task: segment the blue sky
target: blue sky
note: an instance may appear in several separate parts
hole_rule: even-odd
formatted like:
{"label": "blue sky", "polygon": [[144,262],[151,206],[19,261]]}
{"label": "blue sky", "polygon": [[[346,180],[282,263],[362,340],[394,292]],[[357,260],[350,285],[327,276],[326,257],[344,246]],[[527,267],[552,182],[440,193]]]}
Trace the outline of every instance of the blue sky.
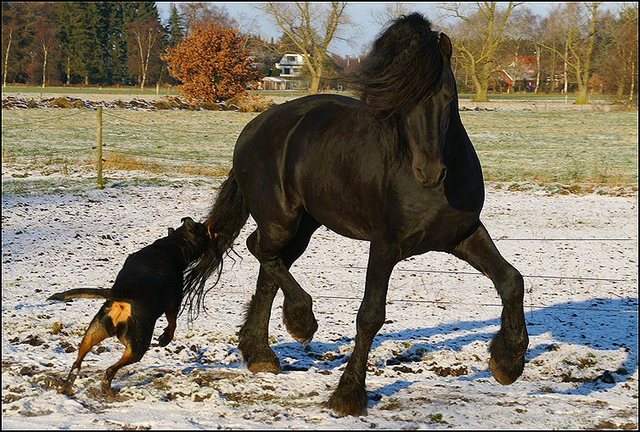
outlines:
{"label": "blue sky", "polygon": [[[330,51],[343,56],[358,56],[364,53],[366,45],[374,40],[376,36],[381,29],[379,25],[375,24],[371,12],[384,9],[386,2],[350,2],[346,8],[347,12],[356,25],[344,31],[342,35],[345,40],[337,40],[330,46]],[[241,17],[241,24],[247,25],[252,24],[254,28],[251,33],[262,35],[266,39],[279,37],[281,33],[256,7],[261,2],[210,2],[210,3],[225,7],[231,16],[237,19]],[[438,6],[441,2],[408,2],[404,4],[413,6],[413,10],[423,13],[426,17],[434,21],[442,14]],[[555,5],[560,2],[525,2],[524,6],[543,16]],[[156,2],[163,19],[167,19],[170,2]],[[601,8],[616,10],[618,3],[603,3]]]}

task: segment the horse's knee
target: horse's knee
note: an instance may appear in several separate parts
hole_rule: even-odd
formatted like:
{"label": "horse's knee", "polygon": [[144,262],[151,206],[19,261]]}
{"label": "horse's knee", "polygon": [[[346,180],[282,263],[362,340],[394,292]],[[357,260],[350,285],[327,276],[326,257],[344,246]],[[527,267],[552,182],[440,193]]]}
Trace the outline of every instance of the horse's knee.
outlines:
{"label": "horse's knee", "polygon": [[385,319],[385,311],[372,309],[367,310],[363,309],[358,313],[356,322],[357,328],[358,333],[362,332],[373,337],[380,330],[384,323]]}

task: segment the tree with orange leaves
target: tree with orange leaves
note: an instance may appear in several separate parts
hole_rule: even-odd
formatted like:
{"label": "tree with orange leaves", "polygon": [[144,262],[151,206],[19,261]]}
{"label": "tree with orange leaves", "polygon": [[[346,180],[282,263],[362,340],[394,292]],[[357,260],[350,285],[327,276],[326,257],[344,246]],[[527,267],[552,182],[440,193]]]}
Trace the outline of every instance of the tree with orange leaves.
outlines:
{"label": "tree with orange leaves", "polygon": [[198,103],[215,102],[228,99],[244,92],[247,84],[258,79],[258,73],[251,65],[252,61],[246,46],[246,40],[236,30],[222,27],[212,24],[202,24],[195,27],[190,34],[174,48],[169,48],[163,58],[167,63],[170,75],[182,82],[179,88],[185,98],[191,102]]}

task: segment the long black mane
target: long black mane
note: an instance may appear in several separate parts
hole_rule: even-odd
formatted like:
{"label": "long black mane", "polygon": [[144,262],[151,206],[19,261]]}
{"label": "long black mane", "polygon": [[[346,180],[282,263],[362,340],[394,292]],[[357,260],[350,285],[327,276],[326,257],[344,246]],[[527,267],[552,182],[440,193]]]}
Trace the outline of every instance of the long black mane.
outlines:
{"label": "long black mane", "polygon": [[418,12],[398,18],[384,31],[378,36],[369,54],[354,79],[354,85],[360,93],[360,98],[367,108],[384,118],[394,117],[405,113],[440,88],[444,59],[439,46],[439,33],[432,30],[430,22]]}

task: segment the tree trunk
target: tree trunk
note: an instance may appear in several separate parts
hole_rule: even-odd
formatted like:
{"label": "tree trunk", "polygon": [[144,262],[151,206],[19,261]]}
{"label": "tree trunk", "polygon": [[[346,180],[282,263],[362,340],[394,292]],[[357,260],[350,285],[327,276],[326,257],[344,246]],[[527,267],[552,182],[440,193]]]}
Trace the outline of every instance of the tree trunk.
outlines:
{"label": "tree trunk", "polygon": [[566,60],[568,57],[568,43],[566,43],[565,46],[565,53],[563,61],[563,78],[564,82],[563,89],[562,93],[566,95],[568,92],[568,64]]}
{"label": "tree trunk", "polygon": [[320,82],[320,76],[319,76],[315,73],[311,73],[311,80],[309,92],[311,94],[317,94],[319,90]]}
{"label": "tree trunk", "polygon": [[541,75],[540,66],[540,59],[541,55],[540,51],[540,47],[539,45],[536,49],[536,67],[537,71],[536,76],[536,86],[533,94],[537,94],[538,92],[539,87],[540,83],[540,73]]}
{"label": "tree trunk", "polygon": [[552,54],[551,68],[551,87],[549,91],[551,93],[555,93],[557,87],[556,70],[557,66],[556,55],[555,49],[551,54]]}
{"label": "tree trunk", "polygon": [[4,65],[3,82],[3,88],[5,88],[7,84],[7,75],[8,61],[9,53],[12,41],[12,28],[9,33],[9,38],[6,52],[5,57]]}
{"label": "tree trunk", "polygon": [[46,84],[46,72],[47,62],[48,50],[43,45],[43,67],[42,84],[42,88],[45,88]]}
{"label": "tree trunk", "polygon": [[491,72],[491,64],[486,64],[481,67],[479,78],[474,76],[474,82],[476,90],[476,94],[473,100],[475,102],[489,102],[488,94],[489,80]]}
{"label": "tree trunk", "polygon": [[630,85],[629,102],[633,101],[633,98],[635,86],[635,65],[636,65],[635,61],[631,61],[631,78]]}
{"label": "tree trunk", "polygon": [[70,58],[68,55],[66,63],[66,85],[70,85],[71,83],[71,73]]}
{"label": "tree trunk", "polygon": [[578,105],[583,105],[588,104],[588,86],[579,84],[575,103]]}

